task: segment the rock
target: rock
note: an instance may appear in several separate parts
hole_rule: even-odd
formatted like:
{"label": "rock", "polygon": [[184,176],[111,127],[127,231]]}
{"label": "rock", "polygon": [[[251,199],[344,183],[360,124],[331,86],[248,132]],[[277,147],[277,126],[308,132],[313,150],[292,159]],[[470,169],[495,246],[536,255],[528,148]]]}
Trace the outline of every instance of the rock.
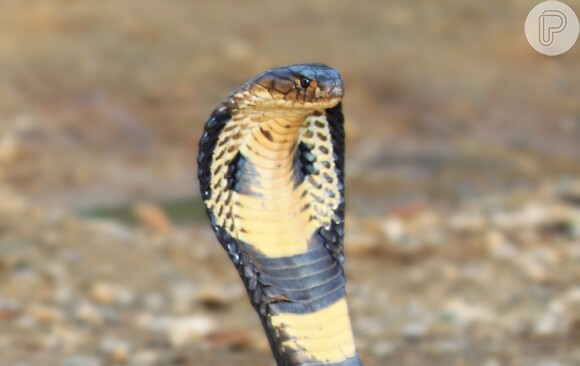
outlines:
{"label": "rock", "polygon": [[490,220],[493,226],[505,230],[514,230],[538,226],[546,220],[545,210],[541,206],[535,205],[527,205],[529,206],[514,210],[498,210],[492,213]]}
{"label": "rock", "polygon": [[570,233],[572,238],[575,239],[580,239],[580,213],[577,218],[571,223]]}
{"label": "rock", "polygon": [[158,293],[148,293],[144,298],[144,303],[147,308],[153,310],[162,308],[166,303],[167,302],[164,296]]}
{"label": "rock", "polygon": [[197,301],[205,307],[211,309],[223,309],[230,306],[234,300],[244,296],[244,292],[242,286],[225,286],[216,284],[216,285],[210,287],[206,287],[200,290],[197,295]]}
{"label": "rock", "polygon": [[426,323],[422,322],[412,322],[405,325],[403,329],[403,334],[404,338],[408,341],[416,341],[421,339],[425,336],[427,329]]}
{"label": "rock", "polygon": [[103,364],[97,358],[89,356],[81,355],[75,355],[68,357],[63,361],[61,365],[64,366],[102,366]]}
{"label": "rock", "polygon": [[452,230],[462,232],[476,232],[481,231],[485,229],[487,225],[487,220],[483,215],[475,213],[464,213],[451,216],[448,222],[448,227]]}
{"label": "rock", "polygon": [[560,361],[547,360],[545,361],[539,361],[539,362],[534,365],[536,366],[568,366],[568,364],[559,362]]}
{"label": "rock", "polygon": [[542,314],[534,321],[533,328],[533,335],[540,337],[549,337],[565,333],[567,329],[567,325],[561,314],[551,311]]}
{"label": "rock", "polygon": [[446,281],[450,283],[457,281],[460,275],[460,273],[456,265],[444,264],[446,265],[442,265],[441,272],[442,278]]}
{"label": "rock", "polygon": [[25,199],[16,193],[8,190],[0,186],[0,213],[4,214],[8,216],[14,216],[19,215],[25,212],[29,208],[29,204]]}
{"label": "rock", "polygon": [[197,298],[197,291],[191,283],[182,281],[176,283],[171,286],[171,295],[172,305],[174,310],[179,313],[184,313],[190,311]]}
{"label": "rock", "polygon": [[573,306],[578,306],[577,309],[580,309],[580,286],[576,287],[574,287],[569,290],[564,294],[563,298],[566,303],[568,303]]}
{"label": "rock", "polygon": [[366,223],[353,217],[347,217],[346,222],[346,233],[344,250],[347,256],[360,256],[371,255],[378,252],[380,249],[380,243],[381,239],[375,230]]}
{"label": "rock", "polygon": [[6,321],[14,319],[17,317],[20,311],[20,303],[14,299],[2,298],[0,295],[0,321]]}
{"label": "rock", "polygon": [[386,330],[380,318],[366,316],[359,318],[358,323],[359,328],[364,330],[365,335],[373,338],[380,339],[384,339]]}
{"label": "rock", "polygon": [[222,347],[236,350],[240,350],[250,348],[253,341],[251,336],[247,330],[241,329],[230,329],[211,333],[204,339],[212,345],[218,347]]}
{"label": "rock", "polygon": [[441,339],[433,342],[430,347],[433,352],[437,354],[456,354],[464,351],[466,347],[465,342],[459,340],[451,339]]}
{"label": "rock", "polygon": [[386,341],[378,341],[373,344],[371,348],[371,351],[375,356],[380,357],[384,357],[388,356],[392,354],[396,351],[396,347],[393,343]]}
{"label": "rock", "polygon": [[161,356],[158,352],[151,350],[143,350],[145,351],[140,351],[133,356],[130,363],[131,365],[140,366],[151,366],[160,364]]}
{"label": "rock", "polygon": [[484,362],[483,366],[502,366],[502,365],[498,360],[494,359],[489,359]]}
{"label": "rock", "polygon": [[123,306],[128,307],[133,306],[136,302],[137,299],[135,294],[130,290],[125,288],[119,287],[117,289],[116,299],[117,297],[117,303],[118,303]]}
{"label": "rock", "polygon": [[101,304],[111,304],[115,302],[117,297],[117,291],[114,285],[110,284],[111,283],[105,282],[101,281],[94,283],[90,290],[91,297],[97,302]]}
{"label": "rock", "polygon": [[124,320],[120,313],[115,307],[109,306],[103,306],[101,310],[101,313],[103,317],[104,322],[109,325],[113,325],[116,326],[121,325],[121,324]]}
{"label": "rock", "polygon": [[110,361],[114,363],[125,363],[129,358],[130,348],[131,348],[129,343],[123,340],[117,338],[111,337],[105,337],[101,342],[99,348],[100,352]]}
{"label": "rock", "polygon": [[517,262],[518,266],[522,269],[524,274],[531,280],[535,282],[542,283],[546,283],[549,278],[549,274],[545,264],[533,256],[525,255],[517,258]]}
{"label": "rock", "polygon": [[98,325],[103,323],[103,316],[97,307],[91,303],[87,302],[81,302],[77,307],[75,311],[75,315],[76,319],[80,320],[81,322],[93,325]]}
{"label": "rock", "polygon": [[[24,329],[28,329],[30,330],[37,326],[38,323],[36,319],[29,315],[23,315],[19,317],[18,317],[16,321],[16,326],[19,328]],[[2,319],[1,316],[0,319]]]}
{"label": "rock", "polygon": [[182,317],[178,317],[170,319],[167,324],[167,335],[173,347],[180,347],[188,342],[201,339],[207,336],[211,333],[215,331],[216,327],[214,320],[210,317],[205,315],[191,315],[193,316]]}
{"label": "rock", "polygon": [[16,163],[20,157],[24,154],[24,147],[19,139],[12,134],[6,133],[1,135],[0,136],[0,164],[6,164],[4,165],[12,164]]}
{"label": "rock", "polygon": [[392,242],[398,242],[402,240],[405,234],[405,230],[403,222],[399,219],[395,218],[388,218],[383,221],[382,229],[383,233],[388,240]]}
{"label": "rock", "polygon": [[63,314],[56,308],[49,306],[36,304],[38,305],[33,305],[29,307],[26,311],[26,313],[37,321],[45,323],[54,323],[63,320]]}
{"label": "rock", "polygon": [[503,259],[513,258],[518,252],[516,247],[512,243],[507,240],[502,232],[498,230],[493,229],[485,232],[485,244],[488,254],[494,258]]}
{"label": "rock", "polygon": [[166,332],[168,323],[169,323],[169,318],[164,316],[155,316],[148,312],[139,312],[135,317],[135,324],[138,328],[153,332],[158,333]]}
{"label": "rock", "polygon": [[492,311],[480,306],[466,303],[462,300],[456,298],[448,301],[444,306],[444,311],[443,316],[461,327],[465,327],[472,323],[487,323],[495,321],[496,316]]}
{"label": "rock", "polygon": [[148,229],[153,232],[159,234],[167,234],[173,230],[173,226],[169,218],[163,210],[158,206],[152,204],[142,203],[135,206],[133,210],[140,223]]}
{"label": "rock", "polygon": [[67,304],[71,302],[73,298],[73,292],[71,288],[67,286],[58,286],[53,292],[53,298],[54,302],[59,304],[62,305]]}

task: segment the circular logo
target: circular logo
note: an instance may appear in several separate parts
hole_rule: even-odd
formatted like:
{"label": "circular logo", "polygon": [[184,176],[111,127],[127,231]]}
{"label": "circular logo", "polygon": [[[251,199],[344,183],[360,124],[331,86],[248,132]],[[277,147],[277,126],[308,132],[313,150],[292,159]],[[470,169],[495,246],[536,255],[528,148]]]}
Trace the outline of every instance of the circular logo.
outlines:
{"label": "circular logo", "polygon": [[557,1],[547,1],[538,5],[532,9],[527,18],[525,24],[525,30],[526,36],[531,46],[539,52],[551,56],[555,56],[563,53],[567,51],[573,46],[577,39],[580,31],[580,24],[576,15],[572,9],[565,4]]}

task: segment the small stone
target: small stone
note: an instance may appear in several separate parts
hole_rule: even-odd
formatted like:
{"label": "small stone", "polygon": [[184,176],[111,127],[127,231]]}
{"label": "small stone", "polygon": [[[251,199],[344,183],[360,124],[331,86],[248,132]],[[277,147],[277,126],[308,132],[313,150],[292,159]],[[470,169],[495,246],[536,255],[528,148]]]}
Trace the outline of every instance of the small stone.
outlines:
{"label": "small stone", "polygon": [[465,343],[461,341],[452,339],[442,339],[435,341],[432,345],[432,349],[435,353],[440,354],[452,354],[462,352],[465,348]]}
{"label": "small stone", "polygon": [[17,317],[20,310],[20,305],[16,300],[4,298],[0,298],[0,321],[11,320]]}
{"label": "small stone", "polygon": [[561,322],[558,316],[551,312],[543,314],[535,321],[533,328],[533,332],[536,336],[545,337],[549,336],[553,336],[563,331]]}
{"label": "small stone", "polygon": [[463,214],[452,216],[449,220],[448,224],[450,229],[461,232],[476,232],[484,230],[487,225],[487,221],[483,216],[476,214],[463,213]]}
{"label": "small stone", "polygon": [[66,286],[58,286],[53,293],[53,298],[56,303],[63,305],[69,303],[73,298],[73,293],[70,287]]}
{"label": "small stone", "polygon": [[484,362],[483,366],[502,366],[500,362],[498,360],[494,359],[489,359]]}
{"label": "small stone", "polygon": [[27,309],[26,313],[37,321],[47,323],[53,323],[61,320],[63,317],[62,313],[56,308],[44,305],[33,305]]}
{"label": "small stone", "polygon": [[459,270],[453,265],[444,265],[442,268],[442,276],[445,280],[446,281],[450,283],[457,280],[459,277]]}
{"label": "small stone", "polygon": [[61,365],[64,366],[101,366],[103,365],[97,358],[89,356],[81,355],[74,355],[65,359]]}
{"label": "small stone", "polygon": [[216,326],[213,318],[203,315],[195,315],[191,316],[172,318],[167,325],[167,335],[173,347],[179,347],[191,341],[203,338],[215,331]]}
{"label": "small stone", "polygon": [[382,323],[381,319],[377,317],[366,316],[359,318],[358,322],[358,326],[365,330],[365,333],[367,336],[379,339],[383,339],[385,335],[385,328]]}
{"label": "small stone", "polygon": [[372,349],[372,353],[377,356],[380,357],[385,357],[390,355],[394,353],[396,349],[396,347],[393,343],[386,341],[380,341],[373,344]]}
{"label": "small stone", "polygon": [[195,301],[197,296],[196,290],[192,284],[188,282],[178,282],[172,286],[171,291],[171,297],[173,301],[173,306],[177,312],[184,312],[189,311],[192,305]]}
{"label": "small stone", "polygon": [[219,347],[223,347],[235,350],[239,350],[246,349],[251,345],[253,340],[250,335],[246,330],[242,329],[231,329],[223,331],[215,332],[210,334],[206,337],[206,341],[215,346]]}
{"label": "small stone", "polygon": [[382,229],[383,233],[386,237],[386,238],[392,242],[398,242],[402,240],[405,235],[405,229],[403,224],[401,220],[396,218],[388,218],[383,222]]}
{"label": "small stone", "polygon": [[101,341],[99,349],[111,362],[122,363],[127,361],[129,357],[130,349],[131,348],[129,343],[123,340],[112,337],[106,337]]}
{"label": "small stone", "polygon": [[163,209],[158,206],[152,204],[142,203],[134,206],[134,212],[141,224],[151,231],[158,234],[167,234],[173,230],[173,226],[169,218],[163,210]]}
{"label": "small stone", "polygon": [[160,353],[150,350],[145,350],[137,353],[131,358],[131,364],[134,365],[146,366],[159,364],[161,357]]}
{"label": "small stone", "polygon": [[153,310],[162,308],[166,303],[165,299],[161,294],[157,293],[148,293],[144,298],[144,302],[146,307]]}
{"label": "small stone", "polygon": [[413,322],[405,325],[403,331],[403,335],[406,340],[411,341],[415,341],[419,340],[425,336],[427,328],[426,324],[422,322]]}
{"label": "small stone", "polygon": [[15,216],[24,213],[29,207],[29,205],[24,198],[20,196],[14,192],[7,190],[2,187],[0,190],[0,212],[11,216]]}
{"label": "small stone", "polygon": [[118,288],[117,291],[117,302],[121,305],[127,307],[133,306],[136,302],[136,297],[134,293],[130,290],[125,288]]}
{"label": "small stone", "polygon": [[96,282],[91,288],[90,292],[93,299],[99,303],[104,304],[111,304],[116,300],[117,294],[115,287],[109,283],[105,282]]}
{"label": "small stone", "polygon": [[363,230],[360,228],[347,228],[347,243],[344,247],[344,250],[347,256],[364,256],[371,255],[378,252],[380,249],[380,238],[375,235],[371,232],[367,230]]}
{"label": "small stone", "polygon": [[231,305],[235,299],[243,297],[243,288],[240,286],[227,286],[227,287],[217,285],[201,289],[197,295],[197,301],[205,307],[211,309],[222,309]]}
{"label": "small stone", "polygon": [[496,258],[501,259],[506,259],[514,257],[517,253],[517,250],[514,245],[507,240],[501,231],[497,230],[489,230],[485,235],[485,244],[489,255]]}
{"label": "small stone", "polygon": [[18,317],[16,321],[16,326],[22,329],[33,329],[36,325],[37,327],[37,323],[36,319],[31,316],[27,315],[23,315],[23,316]]}
{"label": "small stone", "polygon": [[571,304],[575,304],[574,306],[578,308],[580,308],[580,286],[572,288],[570,290],[566,292],[563,298],[565,302]]}
{"label": "small stone", "polygon": [[545,361],[541,361],[534,365],[537,366],[568,366],[568,364],[559,362],[560,361],[547,360]]}
{"label": "small stone", "polygon": [[104,322],[108,324],[109,325],[120,325],[123,320],[123,319],[119,311],[117,311],[114,307],[108,306],[104,306],[106,307],[102,307],[101,311],[103,318]]}
{"label": "small stone", "polygon": [[81,302],[77,307],[75,313],[75,317],[79,320],[83,322],[88,324],[97,325],[103,323],[103,316],[100,312],[96,306],[91,303],[85,302]]}
{"label": "small stone", "polygon": [[9,164],[16,163],[20,157],[24,154],[24,147],[20,141],[12,134],[4,133],[0,138],[0,164]]}
{"label": "small stone", "polygon": [[460,299],[452,299],[445,303],[443,317],[462,327],[467,326],[472,323],[487,323],[492,322],[498,317],[491,311],[481,306],[469,304]]}
{"label": "small stone", "polygon": [[544,264],[539,261],[535,258],[528,256],[522,257],[517,259],[519,259],[518,263],[519,265],[530,280],[540,283],[544,283],[548,281],[549,275],[547,270]]}

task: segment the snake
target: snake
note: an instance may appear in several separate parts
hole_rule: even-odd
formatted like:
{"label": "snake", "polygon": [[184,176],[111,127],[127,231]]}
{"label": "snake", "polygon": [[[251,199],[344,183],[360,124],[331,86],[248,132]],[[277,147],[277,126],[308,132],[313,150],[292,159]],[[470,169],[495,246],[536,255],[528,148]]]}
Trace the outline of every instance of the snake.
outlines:
{"label": "snake", "polygon": [[353,366],[362,364],[356,349],[345,291],[344,252],[345,180],[344,176],[345,148],[344,116],[342,111],[343,81],[337,70],[322,64],[297,64],[291,66],[268,69],[237,88],[215,108],[206,122],[199,142],[198,175],[201,196],[214,233],[234,265],[245,286],[249,300],[260,318],[277,366],[312,365]]}

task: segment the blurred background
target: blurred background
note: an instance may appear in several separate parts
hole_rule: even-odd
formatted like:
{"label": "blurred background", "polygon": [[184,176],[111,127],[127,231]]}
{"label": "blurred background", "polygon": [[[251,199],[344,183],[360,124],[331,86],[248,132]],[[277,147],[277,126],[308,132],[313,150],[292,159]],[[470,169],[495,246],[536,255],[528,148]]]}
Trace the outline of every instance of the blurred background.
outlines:
{"label": "blurred background", "polygon": [[[557,58],[535,52],[524,37],[524,20],[537,1],[343,1],[163,1],[2,0],[0,6],[0,365],[273,365],[268,346],[232,265],[209,229],[198,193],[195,158],[202,126],[214,107],[244,81],[267,68],[305,62],[323,62],[340,70],[346,86],[344,105],[347,133],[347,230],[346,239],[348,291],[358,348],[365,365],[484,365],[567,366],[580,364],[580,44]],[[568,0],[567,4],[580,14],[580,1]]]}

